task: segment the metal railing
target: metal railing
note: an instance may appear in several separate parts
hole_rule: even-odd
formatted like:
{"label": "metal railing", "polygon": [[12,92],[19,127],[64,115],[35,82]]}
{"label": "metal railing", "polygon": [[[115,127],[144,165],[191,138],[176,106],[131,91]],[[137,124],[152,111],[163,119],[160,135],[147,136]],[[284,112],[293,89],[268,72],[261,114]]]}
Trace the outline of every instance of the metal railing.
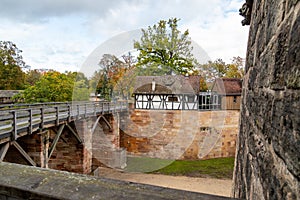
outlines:
{"label": "metal railing", "polygon": [[127,102],[121,101],[123,102],[69,102],[65,103],[59,102],[39,103],[33,104],[18,104],[0,105],[0,139],[11,138],[12,140],[16,140],[20,133],[30,134],[38,130],[42,130],[49,127],[58,125],[61,123],[99,115],[119,112],[127,110],[128,106]]}

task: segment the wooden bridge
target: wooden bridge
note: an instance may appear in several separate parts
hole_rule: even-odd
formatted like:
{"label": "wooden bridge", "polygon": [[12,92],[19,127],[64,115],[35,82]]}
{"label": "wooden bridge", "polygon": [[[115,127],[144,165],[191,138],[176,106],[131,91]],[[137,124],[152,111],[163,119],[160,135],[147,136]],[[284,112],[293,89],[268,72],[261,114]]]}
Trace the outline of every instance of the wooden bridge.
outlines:
{"label": "wooden bridge", "polygon": [[[75,172],[84,173],[90,173],[92,169],[91,161],[92,157],[92,149],[87,149],[91,146],[94,139],[99,140],[102,136],[93,137],[92,133],[94,132],[101,119],[109,128],[111,132],[118,134],[118,125],[113,127],[112,122],[114,121],[113,114],[129,110],[127,102],[69,102],[65,103],[55,102],[49,103],[23,104],[0,105],[0,162],[4,161],[43,167]],[[22,159],[15,159],[20,153]],[[74,164],[73,160],[78,160],[78,163]],[[84,166],[87,164],[90,165],[88,169]],[[88,134],[90,139],[85,139]],[[60,156],[60,150],[64,156]],[[10,150],[12,145],[14,148]],[[120,146],[114,145],[118,148]]]}
{"label": "wooden bridge", "polygon": [[18,137],[29,134],[48,127],[57,126],[62,123],[69,122],[83,118],[86,118],[92,116],[97,116],[105,114],[114,113],[126,110],[128,109],[127,102],[71,102],[65,103],[53,102],[48,103],[20,104],[0,105],[0,144],[12,140],[16,140]]}

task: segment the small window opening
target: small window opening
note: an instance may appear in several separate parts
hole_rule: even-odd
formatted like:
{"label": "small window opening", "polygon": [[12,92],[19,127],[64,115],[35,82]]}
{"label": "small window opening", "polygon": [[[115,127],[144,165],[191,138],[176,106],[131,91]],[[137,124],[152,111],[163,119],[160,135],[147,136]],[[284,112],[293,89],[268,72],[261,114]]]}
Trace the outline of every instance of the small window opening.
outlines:
{"label": "small window opening", "polygon": [[168,101],[171,102],[178,102],[178,97],[168,97]]}

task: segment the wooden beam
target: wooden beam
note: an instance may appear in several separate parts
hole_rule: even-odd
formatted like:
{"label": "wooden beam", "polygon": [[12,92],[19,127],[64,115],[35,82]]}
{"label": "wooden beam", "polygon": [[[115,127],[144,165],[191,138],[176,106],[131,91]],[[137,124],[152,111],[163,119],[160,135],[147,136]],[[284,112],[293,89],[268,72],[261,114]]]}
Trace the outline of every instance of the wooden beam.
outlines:
{"label": "wooden beam", "polygon": [[98,116],[98,117],[95,122],[92,128],[91,133],[93,134],[100,119],[102,115]]}
{"label": "wooden beam", "polygon": [[3,161],[8,150],[10,145],[8,141],[7,143],[4,144],[0,150],[0,162],[2,162]]}
{"label": "wooden beam", "polygon": [[72,133],[75,137],[79,143],[82,143],[82,141],[80,137],[79,136],[72,127],[68,124],[65,125],[68,127],[68,128]]}
{"label": "wooden beam", "polygon": [[32,159],[24,150],[16,141],[12,141],[11,143],[22,155],[32,166],[37,166],[37,165]]}
{"label": "wooden beam", "polygon": [[111,125],[103,115],[100,115],[95,122],[92,128],[92,132],[91,130],[92,134],[93,134],[95,130],[97,125],[101,118],[102,118],[109,128],[111,130],[112,130],[112,126]]}
{"label": "wooden beam", "polygon": [[59,128],[59,129],[53,141],[53,143],[52,143],[50,148],[49,149],[48,154],[48,158],[49,160],[56,146],[58,141],[65,126],[65,124],[62,124]]}
{"label": "wooden beam", "polygon": [[108,126],[110,130],[112,130],[112,126],[111,125],[103,115],[101,115],[101,117]]}
{"label": "wooden beam", "polygon": [[29,109],[29,134],[33,134],[32,133],[33,128],[32,130],[33,127],[33,120],[32,109]]}
{"label": "wooden beam", "polygon": [[17,111],[14,111],[12,112],[13,116],[13,128],[12,139],[13,141],[17,139],[18,135],[17,134]]}

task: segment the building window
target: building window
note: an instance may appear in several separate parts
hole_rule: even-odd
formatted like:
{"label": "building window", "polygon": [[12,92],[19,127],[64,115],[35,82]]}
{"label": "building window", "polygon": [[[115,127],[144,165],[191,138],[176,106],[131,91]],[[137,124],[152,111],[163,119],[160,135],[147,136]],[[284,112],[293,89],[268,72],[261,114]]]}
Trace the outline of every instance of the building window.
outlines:
{"label": "building window", "polygon": [[170,96],[172,97],[168,97],[168,101],[171,102],[178,102],[178,97]]}
{"label": "building window", "polygon": [[237,103],[237,96],[234,96],[233,99],[233,103]]}

